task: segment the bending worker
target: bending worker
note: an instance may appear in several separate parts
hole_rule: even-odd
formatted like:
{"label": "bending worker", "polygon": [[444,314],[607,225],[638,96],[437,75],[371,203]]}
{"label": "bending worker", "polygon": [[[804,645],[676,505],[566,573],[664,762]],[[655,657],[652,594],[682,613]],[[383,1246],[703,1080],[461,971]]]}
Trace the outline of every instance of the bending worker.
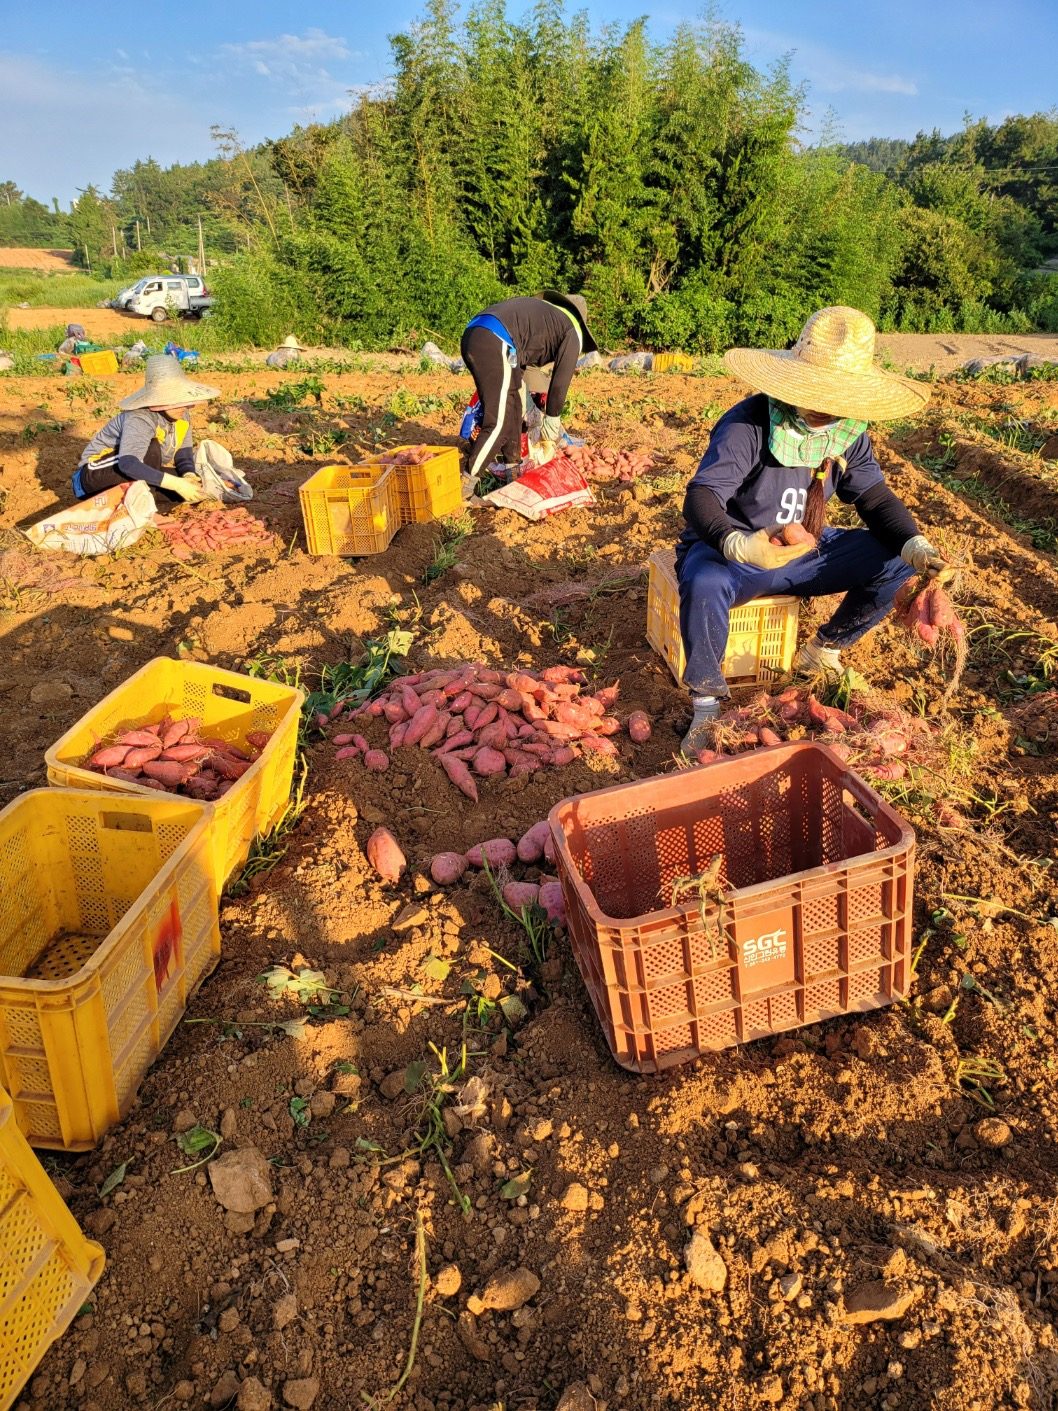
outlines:
{"label": "bending worker", "polygon": [[492,305],[470,321],[462,336],[460,353],[473,378],[482,408],[482,428],[471,450],[468,471],[471,491],[475,490],[482,472],[491,461],[502,458],[509,466],[521,463],[522,383],[526,368],[541,369],[553,364],[548,386],[542,431],[543,440],[556,443],[563,434],[561,418],[578,358],[598,347],[588,329],[586,304],[582,297],[546,290],[541,298],[517,297]]}
{"label": "bending worker", "polygon": [[[866,315],[849,307],[829,307],[814,313],[789,351],[733,349],[724,354],[728,369],[760,392],[737,403],[715,424],[708,448],[686,492],[683,531],[676,553],[681,629],[687,658],[684,683],[690,689],[693,718],[682,748],[693,759],[706,743],[706,729],[729,693],[722,674],[731,609],[763,596],[788,594],[804,598],[845,594],[832,616],[799,651],[794,668],[802,675],[841,674],[841,651],[859,640],[889,613],[899,586],[916,572],[935,575],[949,566],[920,530],[906,506],[886,484],[866,430],[869,421],[907,416],[924,408],[930,394],[923,385],[874,367],[875,327]],[[833,495],[856,509],[864,528],[825,528],[825,502]]]}
{"label": "bending worker", "polygon": [[146,359],[145,386],[118,404],[120,409],[85,447],[73,479],[74,495],[83,500],[128,481],[142,480],[169,498],[195,502],[207,498],[194,474],[194,453],[191,420],[191,406],[218,396],[219,390],[188,378],[176,357],[157,355]]}

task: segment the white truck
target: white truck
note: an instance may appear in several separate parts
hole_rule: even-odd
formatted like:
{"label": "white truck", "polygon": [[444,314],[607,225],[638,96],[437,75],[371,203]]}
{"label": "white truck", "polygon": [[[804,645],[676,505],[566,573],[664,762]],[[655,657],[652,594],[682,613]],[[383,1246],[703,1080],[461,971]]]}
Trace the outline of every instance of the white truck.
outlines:
{"label": "white truck", "polygon": [[143,279],[136,285],[123,306],[125,312],[148,317],[157,322],[163,322],[171,315],[203,316],[211,310],[214,301],[199,276],[156,276]]}

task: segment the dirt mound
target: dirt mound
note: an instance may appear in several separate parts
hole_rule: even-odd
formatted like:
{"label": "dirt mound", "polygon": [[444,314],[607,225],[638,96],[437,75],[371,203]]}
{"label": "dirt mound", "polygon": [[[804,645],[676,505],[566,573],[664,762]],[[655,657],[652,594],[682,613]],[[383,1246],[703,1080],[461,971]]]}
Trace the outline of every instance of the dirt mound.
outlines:
{"label": "dirt mound", "polygon": [[[296,485],[324,459],[369,449],[383,424],[403,442],[452,440],[467,382],[439,373],[328,375],[322,414],[258,406],[283,374],[209,374],[224,393],[196,428],[228,444],[257,489],[252,504],[283,547],[176,562],[153,537],[125,555],[69,565],[76,578],[53,589],[38,576],[0,581],[1,799],[43,779],[41,751],[105,691],[159,652],[314,675],[397,623],[414,634],[408,669],[479,659],[513,668],[578,663],[600,684],[621,680],[618,715],[642,708],[655,728],[644,746],[620,736],[618,757],[483,785],[473,807],[421,750],[399,750],[383,775],[311,743],[306,809],[275,868],[222,905],[223,959],[147,1079],[132,1113],[91,1154],[47,1161],[76,1215],[107,1248],[108,1268],[87,1309],[43,1363],[21,1400],[30,1411],[172,1406],[474,1408],[736,1411],[763,1407],[956,1411],[1049,1407],[1058,1393],[1058,1103],[1054,1098],[1056,935],[1053,896],[1058,784],[1050,716],[1016,708],[1058,663],[1058,568],[914,462],[932,446],[877,439],[888,476],[940,544],[978,568],[961,589],[972,659],[951,720],[939,717],[940,672],[888,623],[852,653],[852,664],[908,711],[938,726],[935,771],[886,790],[917,826],[917,974],[911,1002],[734,1049],[646,1082],[613,1066],[564,940],[541,963],[478,871],[442,890],[427,875],[431,853],[521,832],[564,796],[671,768],[687,716],[684,697],[645,640],[646,557],[678,533],[684,480],[735,385],[696,377],[578,379],[594,442],[654,453],[658,473],[631,487],[600,487],[597,505],[532,526],[510,513],[476,512],[453,569],[426,583],[441,529],[412,526],[380,557],[353,563],[304,554]],[[11,530],[66,498],[77,453],[108,408],[85,406],[73,383],[0,379],[0,524]],[[177,1139],[199,1123],[254,1174],[226,1207]],[[381,884],[363,851],[380,822],[394,830],[410,862],[399,885]],[[986,405],[977,389],[938,389],[930,417]],[[1058,397],[1038,383],[1025,393],[1041,421]],[[965,831],[938,827],[938,798],[960,809]],[[804,610],[802,632],[830,612],[818,602]],[[100,1186],[124,1162],[125,1179],[104,1197]],[[302,446],[330,439],[315,461]]]}

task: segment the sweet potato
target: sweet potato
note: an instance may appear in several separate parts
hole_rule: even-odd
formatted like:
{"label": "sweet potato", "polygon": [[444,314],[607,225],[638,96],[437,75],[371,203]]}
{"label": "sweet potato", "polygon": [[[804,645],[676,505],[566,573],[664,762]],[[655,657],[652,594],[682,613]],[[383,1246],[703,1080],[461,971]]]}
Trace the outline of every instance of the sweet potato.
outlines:
{"label": "sweet potato", "polygon": [[546,881],[541,883],[539,890],[538,899],[552,925],[564,927],[566,923],[566,914],[564,901],[560,884],[556,881]]}
{"label": "sweet potato", "polygon": [[502,754],[490,747],[485,746],[478,749],[473,758],[473,766],[474,772],[483,777],[498,775],[505,773],[506,763]]}
{"label": "sweet potato", "polygon": [[772,728],[765,726],[761,726],[758,731],[759,735],[760,743],[765,746],[774,746],[783,743],[781,738]]}
{"label": "sweet potato", "polygon": [[[191,718],[184,718],[159,727],[160,737],[164,748],[169,748],[176,744],[188,734],[192,725]],[[193,724],[197,730],[198,721],[196,720]]]}
{"label": "sweet potato", "polygon": [[643,743],[651,738],[652,730],[650,722],[645,712],[636,710],[629,715],[627,723],[628,733],[634,743]]}
{"label": "sweet potato", "polygon": [[452,783],[474,802],[478,803],[478,793],[476,784],[469,770],[464,762],[456,757],[454,753],[444,753],[437,756],[441,764]]}
{"label": "sweet potato", "polygon": [[537,862],[543,857],[545,840],[550,836],[550,827],[547,820],[541,820],[530,827],[519,840],[516,850],[517,859],[524,863],[529,864]]}
{"label": "sweet potato", "polygon": [[193,763],[164,762],[155,759],[144,762],[143,771],[150,779],[154,780],[167,790],[174,790],[184,783],[196,772],[197,766]]}
{"label": "sweet potato", "polygon": [[816,548],[817,539],[800,523],[792,522],[783,526],[781,533],[781,541],[787,545],[803,545],[807,548]]}
{"label": "sweet potato", "polygon": [[618,750],[611,739],[591,735],[583,737],[580,741],[581,748],[590,753],[594,753],[608,757],[612,757],[618,755]]}
{"label": "sweet potato", "polygon": [[422,707],[422,701],[419,695],[409,685],[404,685],[401,690],[400,704],[409,719],[413,718]]}
{"label": "sweet potato", "polygon": [[154,745],[160,745],[159,735],[156,727],[154,728],[143,728],[135,729],[124,732],[118,736],[116,743],[128,747],[148,747]]}
{"label": "sweet potato", "polygon": [[498,837],[472,847],[466,852],[466,860],[471,867],[481,868],[486,861],[493,871],[500,867],[509,866],[517,859],[516,847],[508,838]]}
{"label": "sweet potato", "polygon": [[507,906],[517,914],[521,913],[524,907],[531,906],[537,903],[539,896],[540,888],[538,884],[522,882],[509,882],[502,887],[502,897]]}
{"label": "sweet potato", "polygon": [[348,746],[352,744],[354,740],[354,733],[341,733],[334,736],[332,743],[337,747]]}
{"label": "sweet potato", "polygon": [[358,757],[361,753],[355,746],[350,745],[337,749],[335,759],[339,761]]}
{"label": "sweet potato", "polygon": [[443,886],[451,885],[459,881],[465,873],[467,866],[467,860],[463,855],[455,852],[444,852],[433,855],[430,865],[430,874],[434,882]]}
{"label": "sweet potato", "polygon": [[152,745],[130,748],[122,761],[123,767],[131,770],[142,769],[145,764],[161,755],[162,749],[160,740],[155,739]]}
{"label": "sweet potato", "polygon": [[417,742],[422,749],[429,749],[445,739],[450,718],[449,712],[442,710],[437,716],[434,722]]}
{"label": "sweet potato", "polygon": [[387,770],[390,762],[388,756],[382,750],[368,750],[364,756],[364,765],[368,770],[376,772],[383,772]]}
{"label": "sweet potato", "polygon": [[216,772],[225,779],[234,781],[240,778],[252,767],[253,761],[236,759],[220,753],[214,753],[211,758],[211,763]]}
{"label": "sweet potato", "polygon": [[181,762],[186,762],[204,758],[209,753],[207,745],[183,741],[167,747],[161,753],[161,759]]}
{"label": "sweet potato", "polygon": [[393,834],[385,826],[380,826],[372,833],[367,842],[366,851],[368,860],[375,871],[382,879],[391,883],[398,882],[407,865],[406,859]]}
{"label": "sweet potato", "polygon": [[250,731],[246,737],[247,743],[254,748],[258,750],[263,750],[267,745],[271,738],[271,732],[263,731]]}
{"label": "sweet potato", "polygon": [[390,725],[389,738],[391,749],[395,750],[401,747],[405,742],[409,722],[403,721]]}
{"label": "sweet potato", "polygon": [[97,750],[87,761],[87,767],[97,769],[108,769],[122,765],[131,748],[126,745],[110,745]]}
{"label": "sweet potato", "polygon": [[551,763],[557,767],[563,767],[572,762],[577,756],[575,751],[568,746],[561,746],[552,752],[551,757]]}
{"label": "sweet potato", "polygon": [[431,729],[438,719],[438,711],[436,705],[431,703],[419,707],[408,723],[403,742],[406,746],[415,745]]}

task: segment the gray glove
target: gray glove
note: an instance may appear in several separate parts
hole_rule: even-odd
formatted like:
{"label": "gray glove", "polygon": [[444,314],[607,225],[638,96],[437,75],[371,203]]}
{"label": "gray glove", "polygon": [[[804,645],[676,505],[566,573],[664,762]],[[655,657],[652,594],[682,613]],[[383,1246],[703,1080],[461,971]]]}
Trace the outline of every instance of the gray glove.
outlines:
{"label": "gray glove", "polygon": [[812,544],[772,545],[767,530],[763,529],[752,533],[744,531],[733,531],[726,535],[720,547],[724,557],[729,561],[768,570],[778,569],[803,556],[811,550]]}
{"label": "gray glove", "polygon": [[901,551],[902,560],[919,573],[931,577],[952,577],[951,567],[924,535],[918,534],[906,541]]}
{"label": "gray glove", "polygon": [[552,442],[558,442],[563,434],[563,429],[560,417],[545,415],[542,420],[541,427],[541,439]]}

